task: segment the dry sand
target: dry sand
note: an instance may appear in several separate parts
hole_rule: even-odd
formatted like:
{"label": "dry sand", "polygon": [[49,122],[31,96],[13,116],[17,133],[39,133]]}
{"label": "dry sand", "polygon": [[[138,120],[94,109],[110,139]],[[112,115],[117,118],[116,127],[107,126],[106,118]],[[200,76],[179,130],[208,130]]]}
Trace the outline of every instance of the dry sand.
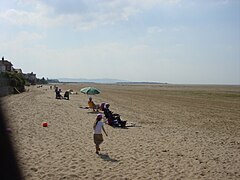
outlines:
{"label": "dry sand", "polygon": [[[135,123],[138,126],[125,129],[113,128],[107,125],[105,127],[109,135],[108,137],[104,136],[104,142],[101,146],[101,154],[96,156],[92,136],[92,127],[96,114],[90,110],[78,108],[87,105],[87,95],[81,94],[70,95],[70,100],[56,100],[54,91],[45,86],[41,88],[29,87],[29,92],[3,97],[4,108],[8,119],[8,125],[12,130],[11,137],[17,152],[19,163],[26,180],[53,179],[110,179],[229,179],[240,179],[240,86],[210,86],[132,85],[105,85],[93,84],[102,90],[101,94],[92,97],[95,102],[109,102],[113,111],[121,114],[122,119]],[[88,86],[87,84],[58,84],[62,90],[72,89],[76,91],[83,87]],[[49,123],[49,127],[41,127],[44,121]]]}

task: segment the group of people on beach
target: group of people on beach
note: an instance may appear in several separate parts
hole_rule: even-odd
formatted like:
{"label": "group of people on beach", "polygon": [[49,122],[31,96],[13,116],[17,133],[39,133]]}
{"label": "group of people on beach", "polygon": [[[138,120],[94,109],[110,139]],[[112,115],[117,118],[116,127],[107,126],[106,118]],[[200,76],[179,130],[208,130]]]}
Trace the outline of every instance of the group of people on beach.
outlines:
{"label": "group of people on beach", "polygon": [[[121,120],[120,115],[116,113],[113,113],[110,109],[110,104],[108,103],[95,104],[93,101],[92,97],[89,97],[88,104],[88,108],[89,108],[96,112],[99,112],[97,115],[96,119],[93,125],[93,137],[96,148],[96,154],[99,154],[100,149],[100,145],[103,141],[103,137],[102,132],[103,131],[107,137],[108,135],[104,128],[104,122],[102,121],[103,117],[105,120],[105,123],[113,127],[119,127],[124,128],[126,125],[126,121]],[[56,97],[56,99],[65,99],[69,100],[69,96],[70,92],[69,91],[65,91],[64,96],[61,95],[62,90],[56,86],[54,86],[55,93]],[[100,113],[101,110],[103,112],[101,113]],[[52,89],[52,87],[49,88]],[[103,115],[103,113],[104,114],[104,118]]]}
{"label": "group of people on beach", "polygon": [[55,87],[55,91],[56,99],[64,99],[69,100],[70,91],[66,90],[68,91],[65,91],[64,96],[61,95],[62,90],[57,87]]}
{"label": "group of people on beach", "polygon": [[[92,108],[94,112],[95,111],[103,111],[106,120],[105,122],[109,125],[115,127],[119,127],[124,128],[126,125],[126,121],[121,120],[120,115],[112,112],[109,108],[111,104],[107,103],[95,104],[90,96],[88,102],[89,108]],[[96,118],[96,121],[94,122],[93,129],[94,130],[93,135],[95,145],[96,149],[96,154],[99,154],[100,149],[100,145],[103,141],[103,137],[102,132],[103,131],[107,137],[108,135],[104,128],[104,124],[101,120],[103,119],[103,115],[99,113]]]}
{"label": "group of people on beach", "polygon": [[121,120],[120,115],[116,113],[113,113],[110,109],[110,104],[108,103],[104,103],[104,102],[100,104],[95,104],[92,99],[92,97],[89,97],[89,99],[88,104],[89,108],[93,109],[93,111],[98,111],[96,112],[103,111],[104,115],[106,119],[106,123],[111,126],[115,127],[119,127],[124,128],[126,125],[126,121]]}

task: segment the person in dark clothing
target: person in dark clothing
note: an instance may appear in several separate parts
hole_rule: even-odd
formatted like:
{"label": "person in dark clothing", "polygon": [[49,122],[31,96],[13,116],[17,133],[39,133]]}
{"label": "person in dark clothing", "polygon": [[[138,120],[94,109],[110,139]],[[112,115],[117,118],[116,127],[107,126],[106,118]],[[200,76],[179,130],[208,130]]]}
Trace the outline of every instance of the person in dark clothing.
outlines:
{"label": "person in dark clothing", "polygon": [[63,98],[61,94],[61,89],[57,89],[57,87],[55,91],[56,93],[56,99],[62,99]]}
{"label": "person in dark clothing", "polygon": [[110,106],[107,102],[105,105],[104,112],[104,114],[108,121],[108,124],[112,126],[113,125],[113,121],[114,119],[112,113],[109,109],[109,105]]}
{"label": "person in dark clothing", "polygon": [[65,91],[64,96],[65,99],[68,100],[69,100],[69,96],[70,92],[69,91]]}
{"label": "person in dark clothing", "polygon": [[56,100],[58,97],[58,87],[55,87],[55,88]]}
{"label": "person in dark clothing", "polygon": [[104,110],[104,114],[108,121],[108,124],[111,126],[121,127],[125,127],[126,126],[126,122],[128,121],[123,121],[120,119],[120,115],[112,112],[112,111],[109,110],[110,104],[106,103],[105,106]]}
{"label": "person in dark clothing", "polygon": [[100,104],[100,108],[98,108],[102,111],[104,111],[105,107],[105,104],[107,103],[103,102]]}

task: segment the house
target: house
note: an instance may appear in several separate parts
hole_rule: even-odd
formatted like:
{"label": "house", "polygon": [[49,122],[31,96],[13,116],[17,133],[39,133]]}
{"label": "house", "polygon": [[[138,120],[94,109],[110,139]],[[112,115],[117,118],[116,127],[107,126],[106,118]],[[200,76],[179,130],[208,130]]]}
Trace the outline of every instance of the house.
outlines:
{"label": "house", "polygon": [[21,69],[17,69],[13,68],[13,67],[12,63],[4,59],[4,58],[3,56],[1,61],[0,59],[0,72],[11,72],[15,73],[22,74],[25,78],[30,84],[35,85],[37,83],[37,79],[36,74],[32,73],[34,72],[28,73],[23,73]]}
{"label": "house", "polygon": [[13,71],[13,67],[12,63],[4,59],[4,57],[2,57],[2,60],[0,62],[0,72],[2,72]]}
{"label": "house", "polygon": [[35,75],[32,71],[31,73],[23,74],[26,80],[32,84],[32,85],[36,85],[37,81],[36,73]]}
{"label": "house", "polygon": [[13,71],[16,73],[23,74],[22,70],[21,69],[17,69],[13,68]]}

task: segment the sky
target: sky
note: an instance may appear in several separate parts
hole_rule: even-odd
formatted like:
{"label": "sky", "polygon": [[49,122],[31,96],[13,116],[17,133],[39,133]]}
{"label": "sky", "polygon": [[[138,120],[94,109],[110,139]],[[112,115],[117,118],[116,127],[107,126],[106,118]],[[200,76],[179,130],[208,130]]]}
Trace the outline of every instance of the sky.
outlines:
{"label": "sky", "polygon": [[12,62],[14,68],[20,68],[25,72],[35,72],[39,78],[85,78],[94,79],[107,78],[134,81],[146,81],[179,84],[240,84],[240,0],[0,0],[0,56]]}

